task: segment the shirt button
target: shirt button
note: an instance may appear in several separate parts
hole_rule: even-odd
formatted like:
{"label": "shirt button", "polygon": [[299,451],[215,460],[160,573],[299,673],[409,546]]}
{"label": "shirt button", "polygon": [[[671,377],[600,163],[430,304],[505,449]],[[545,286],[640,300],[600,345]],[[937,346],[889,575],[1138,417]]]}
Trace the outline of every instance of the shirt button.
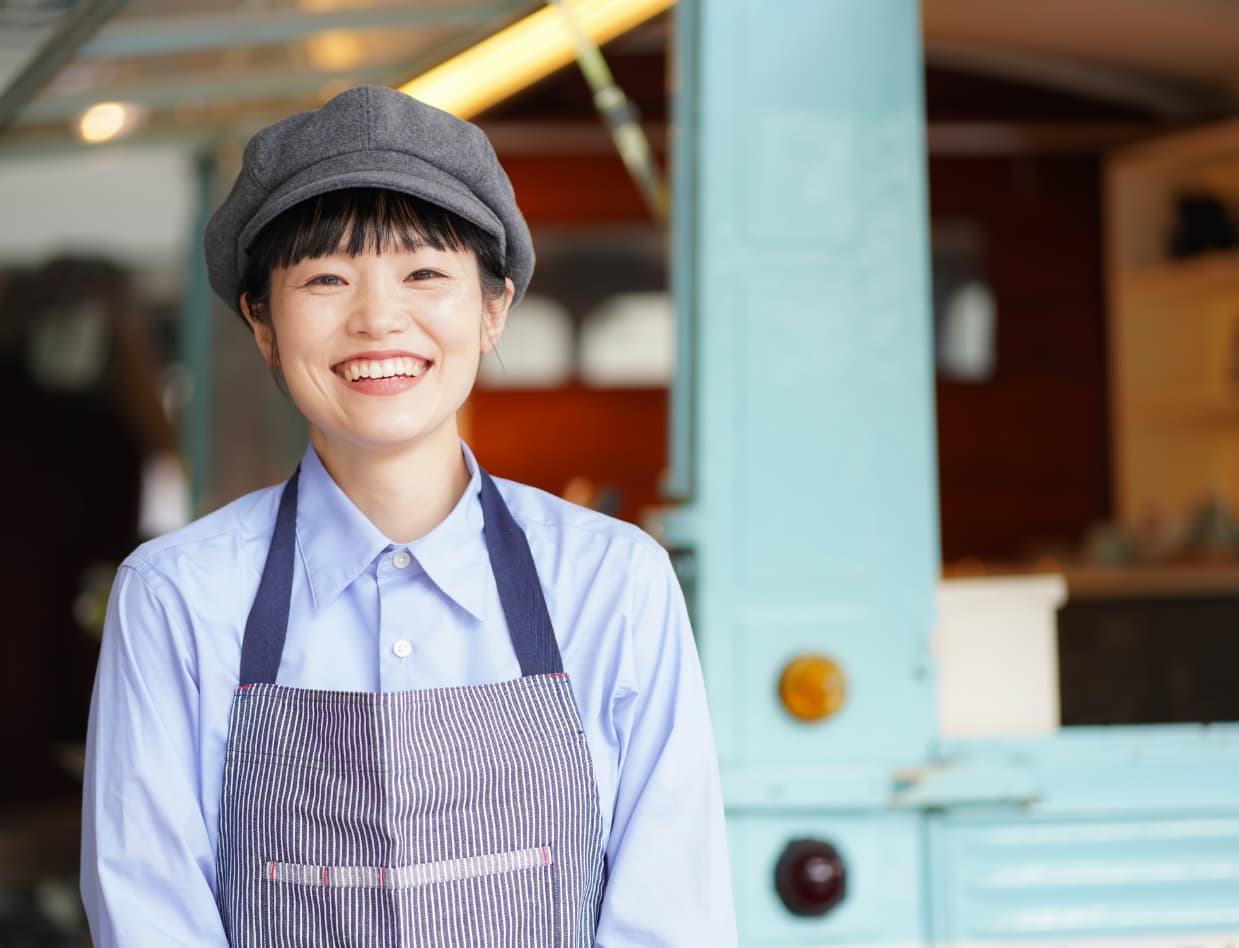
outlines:
{"label": "shirt button", "polygon": [[394,566],[399,569],[405,569],[411,563],[411,558],[408,552],[401,550],[393,555],[392,561]]}
{"label": "shirt button", "polygon": [[411,642],[405,640],[398,640],[393,645],[393,653],[399,658],[403,659],[410,655],[412,650]]}

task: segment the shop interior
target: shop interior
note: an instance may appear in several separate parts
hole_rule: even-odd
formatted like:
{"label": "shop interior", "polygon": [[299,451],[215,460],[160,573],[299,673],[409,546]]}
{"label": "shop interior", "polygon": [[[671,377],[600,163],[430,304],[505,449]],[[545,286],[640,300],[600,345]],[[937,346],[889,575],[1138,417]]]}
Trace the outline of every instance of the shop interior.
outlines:
{"label": "shop interior", "polygon": [[[1229,678],[1239,653],[1239,235],[1239,10],[1205,0],[1043,0],[1035,5],[923,0],[924,90],[936,375],[937,481],[943,587],[938,641],[943,734],[958,738],[1013,725],[991,716],[979,724],[970,695],[1002,683],[1012,660],[1034,668],[1010,717],[1031,733],[1063,726],[1239,721],[1239,692]],[[10,441],[0,483],[10,508],[1,571],[10,618],[0,682],[9,763],[0,793],[0,945],[66,946],[86,943],[76,892],[78,775],[104,606],[115,566],[138,543],[256,488],[284,479],[301,452],[306,432],[262,365],[248,332],[205,288],[199,244],[202,223],[236,169],[244,139],[261,125],[361,83],[402,85],[546,6],[522,0],[451,4],[434,0],[0,0],[0,409]],[[675,437],[672,393],[678,363],[672,218],[625,164],[573,56],[510,82],[470,114],[492,138],[533,232],[540,259],[530,291],[465,409],[464,436],[490,469],[658,531]],[[674,4],[662,2],[600,43],[608,69],[637,110],[648,170],[669,181],[677,158],[678,88]],[[1010,631],[996,655],[976,650],[977,615]]]}

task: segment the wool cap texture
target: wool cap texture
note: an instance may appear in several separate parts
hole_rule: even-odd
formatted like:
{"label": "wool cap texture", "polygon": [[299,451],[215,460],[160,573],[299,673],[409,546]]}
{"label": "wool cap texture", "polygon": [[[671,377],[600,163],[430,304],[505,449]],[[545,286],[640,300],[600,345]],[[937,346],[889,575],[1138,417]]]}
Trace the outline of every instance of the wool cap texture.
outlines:
{"label": "wool cap texture", "polygon": [[263,227],[286,210],[307,199],[332,191],[358,187],[383,188],[412,195],[456,214],[498,239],[507,271],[515,286],[514,304],[522,298],[534,269],[534,252],[528,227],[516,204],[513,188],[484,132],[472,124],[390,88],[364,85],[341,93],[318,109],[293,115],[258,132],[247,145],[237,181],[206,227],[204,246],[211,288],[231,307],[239,311],[238,297],[250,245]]}

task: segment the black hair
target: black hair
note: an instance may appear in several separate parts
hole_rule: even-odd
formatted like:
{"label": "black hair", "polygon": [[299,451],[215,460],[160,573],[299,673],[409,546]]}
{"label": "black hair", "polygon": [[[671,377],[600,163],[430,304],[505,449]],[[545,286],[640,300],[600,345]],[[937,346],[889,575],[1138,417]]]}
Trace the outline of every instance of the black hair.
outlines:
{"label": "black hair", "polygon": [[238,290],[238,309],[241,293],[246,295],[254,319],[265,319],[270,296],[272,270],[342,251],[350,255],[390,252],[400,248],[411,251],[427,245],[437,250],[472,251],[477,260],[482,296],[488,302],[504,294],[506,273],[498,239],[456,214],[427,201],[403,193],[379,188],[352,188],[328,192],[296,204],[264,226],[247,250],[247,265]]}

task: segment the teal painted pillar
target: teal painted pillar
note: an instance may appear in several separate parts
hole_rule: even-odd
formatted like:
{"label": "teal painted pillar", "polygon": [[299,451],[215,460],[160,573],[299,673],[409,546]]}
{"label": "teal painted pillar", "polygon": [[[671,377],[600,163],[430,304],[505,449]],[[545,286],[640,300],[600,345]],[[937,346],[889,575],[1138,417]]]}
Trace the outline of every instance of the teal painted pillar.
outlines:
{"label": "teal painted pillar", "polygon": [[195,157],[195,208],[192,229],[187,246],[186,275],[180,336],[180,357],[190,379],[189,396],[181,426],[181,451],[188,471],[193,513],[201,513],[201,504],[211,488],[212,434],[212,397],[213,306],[202,243],[207,222],[212,212],[216,183],[216,161],[213,153],[203,152]]}
{"label": "teal painted pillar", "polygon": [[[680,0],[677,13],[676,291],[681,321],[680,373],[674,398],[671,490],[687,502],[668,527],[673,543],[694,551],[693,605],[724,772],[742,940],[745,946],[916,942],[925,935],[923,817],[891,808],[899,771],[925,763],[932,751],[936,718],[929,644],[938,572],[931,335],[919,10],[914,0]],[[819,918],[794,917],[773,892],[773,869],[788,840],[809,837],[831,841],[847,865],[847,895],[838,907]],[[843,667],[849,688],[842,710],[828,720],[806,724],[787,715],[778,698],[779,677],[787,661],[806,652],[829,656]]]}
{"label": "teal painted pillar", "polygon": [[181,449],[190,478],[194,514],[203,514],[249,491],[286,479],[301,458],[307,439],[307,425],[291,401],[280,392],[260,356],[251,335],[234,312],[217,299],[210,288],[202,242],[208,220],[222,199],[220,187],[227,188],[239,169],[240,145],[225,141],[197,156],[196,212],[188,245],[180,357],[189,374],[191,395],[182,420]]}

